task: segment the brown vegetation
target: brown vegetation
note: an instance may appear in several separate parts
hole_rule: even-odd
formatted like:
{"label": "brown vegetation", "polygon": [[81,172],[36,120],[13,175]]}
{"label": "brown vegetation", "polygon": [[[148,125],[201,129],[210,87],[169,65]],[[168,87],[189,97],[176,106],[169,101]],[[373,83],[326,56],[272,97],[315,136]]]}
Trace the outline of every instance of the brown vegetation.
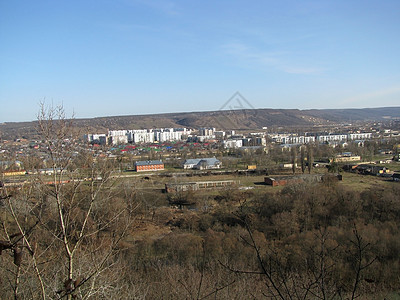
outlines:
{"label": "brown vegetation", "polygon": [[[365,299],[388,298],[400,291],[400,186],[394,182],[386,182],[384,188],[373,185],[360,191],[335,181],[312,183],[289,184],[277,190],[265,188],[247,190],[231,187],[216,191],[194,191],[165,194],[155,189],[146,190],[139,179],[134,182],[112,176],[112,161],[78,148],[72,128],[61,110],[43,108],[39,117],[39,131],[47,146],[48,164],[54,171],[50,184],[45,184],[50,178],[38,175],[21,187],[13,190],[2,187],[0,201],[1,228],[0,235],[0,299],[7,299],[283,299]],[[299,153],[303,164],[306,156],[311,170],[314,152],[310,149]],[[326,150],[316,148],[314,154]]]}

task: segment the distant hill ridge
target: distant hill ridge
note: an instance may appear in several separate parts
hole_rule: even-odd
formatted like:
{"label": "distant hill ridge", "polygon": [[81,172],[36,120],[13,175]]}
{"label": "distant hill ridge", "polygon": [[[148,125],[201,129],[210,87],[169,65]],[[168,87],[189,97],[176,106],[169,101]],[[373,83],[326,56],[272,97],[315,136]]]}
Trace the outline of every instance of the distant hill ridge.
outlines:
{"label": "distant hill ridge", "polygon": [[[104,132],[108,130],[125,129],[135,129],[165,127],[189,127],[193,128],[204,127],[213,127],[224,130],[231,129],[239,130],[242,129],[259,129],[263,127],[287,127],[323,125],[325,124],[364,121],[368,120],[375,121],[383,121],[393,119],[400,119],[400,107],[383,107],[379,108],[347,109],[313,109],[309,110],[289,109],[255,109],[227,110],[196,112],[170,113],[139,115],[115,116],[101,117],[81,119],[76,119],[74,123],[84,131],[93,132]],[[35,132],[35,127],[36,121],[31,122],[9,122],[0,124],[0,130],[3,138],[21,137],[32,136]]]}

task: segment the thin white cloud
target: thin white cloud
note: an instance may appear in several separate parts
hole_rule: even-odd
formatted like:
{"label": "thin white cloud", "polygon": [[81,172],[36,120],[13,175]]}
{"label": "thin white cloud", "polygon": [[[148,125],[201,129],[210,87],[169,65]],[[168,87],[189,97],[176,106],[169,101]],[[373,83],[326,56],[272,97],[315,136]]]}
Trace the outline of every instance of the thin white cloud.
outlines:
{"label": "thin white cloud", "polygon": [[281,53],[271,52],[259,52],[254,50],[250,48],[244,44],[235,42],[235,43],[226,44],[222,46],[222,49],[228,54],[240,60],[240,61],[260,63],[264,65],[272,66],[278,64],[278,57]]}
{"label": "thin white cloud", "polygon": [[132,24],[117,22],[113,22],[115,23],[108,23],[102,24],[102,27],[118,32],[129,34],[130,34],[135,31],[157,33],[165,31],[165,29],[160,27],[147,25],[137,24]]}
{"label": "thin white cloud", "polygon": [[267,52],[252,48],[242,43],[238,42],[234,42],[222,46],[223,51],[227,54],[234,58],[240,63],[246,65],[253,65],[266,67],[275,69],[279,71],[291,74],[317,74],[321,73],[324,69],[310,66],[304,66],[300,64],[295,64],[289,63],[286,57],[291,54],[286,51],[271,51]]}
{"label": "thin white cloud", "polygon": [[163,0],[123,0],[123,2],[129,5],[140,5],[148,7],[162,13],[170,16],[179,15],[179,10],[175,2]]}
{"label": "thin white cloud", "polygon": [[305,67],[301,67],[289,66],[281,65],[280,67],[282,71],[292,74],[310,74],[310,75],[314,74],[318,74],[322,72],[323,71],[321,68]]}
{"label": "thin white cloud", "polygon": [[374,101],[375,102],[379,100],[383,100],[382,98],[392,97],[398,95],[400,101],[400,86],[392,86],[394,87],[390,87],[383,89],[377,90],[366,93],[355,95],[345,99],[340,103],[344,105],[362,103],[368,106],[371,104],[370,101]]}

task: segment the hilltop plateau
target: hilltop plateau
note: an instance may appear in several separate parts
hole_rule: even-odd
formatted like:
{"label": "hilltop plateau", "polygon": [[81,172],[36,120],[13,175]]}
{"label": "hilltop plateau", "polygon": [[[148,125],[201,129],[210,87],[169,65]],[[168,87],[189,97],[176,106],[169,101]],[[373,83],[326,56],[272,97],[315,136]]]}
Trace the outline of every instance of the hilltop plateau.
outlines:
{"label": "hilltop plateau", "polygon": [[[225,130],[232,129],[236,130],[259,129],[266,127],[307,127],[320,126],[345,123],[355,123],[363,121],[387,121],[400,119],[400,107],[383,107],[381,108],[345,109],[314,109],[310,110],[288,109],[258,109],[226,110],[199,112],[170,113],[138,115],[113,116],[79,119],[74,120],[75,124],[85,132],[106,132],[107,130],[128,129],[154,128],[161,127],[187,127],[191,128],[208,127],[212,127]],[[35,136],[35,131],[36,121],[30,122],[9,122],[0,124],[0,130],[3,138],[18,138]]]}

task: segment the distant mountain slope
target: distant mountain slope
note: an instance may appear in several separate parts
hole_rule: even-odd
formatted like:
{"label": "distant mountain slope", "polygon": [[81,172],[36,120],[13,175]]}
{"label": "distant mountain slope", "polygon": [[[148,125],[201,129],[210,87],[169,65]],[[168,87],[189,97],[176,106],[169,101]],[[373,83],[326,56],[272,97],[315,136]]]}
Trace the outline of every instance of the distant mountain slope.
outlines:
{"label": "distant mountain slope", "polygon": [[383,107],[379,108],[374,108],[352,109],[334,109],[312,110],[304,110],[303,112],[311,116],[315,116],[321,118],[335,122],[361,121],[364,120],[374,120],[379,121],[383,120],[400,118],[400,107]]}
{"label": "distant mountain slope", "polygon": [[400,118],[400,107],[388,107],[386,108],[344,109],[301,110],[295,109],[255,109],[199,112],[175,113],[143,115],[105,117],[81,120],[77,120],[77,124],[81,125],[109,128],[107,129],[130,128],[178,127],[214,127],[224,129],[251,129],[260,128],[266,126],[294,126],[324,124],[331,122],[342,122],[372,120],[380,121],[389,119]]}
{"label": "distant mountain slope", "polygon": [[[193,128],[204,127],[215,127],[218,129],[259,129],[266,126],[285,126],[289,127],[296,126],[310,126],[330,123],[354,122],[358,121],[373,120],[379,121],[393,119],[400,119],[400,107],[384,107],[380,108],[348,109],[323,109],[319,110],[315,109],[311,110],[285,109],[254,109],[222,111],[194,112],[140,115],[100,117],[88,119],[76,119],[75,124],[84,132],[106,132],[107,130],[124,129],[156,128],[157,127],[189,127]],[[0,132],[4,139],[10,138],[31,137],[35,134],[35,130],[36,122],[13,122],[0,124]]]}

